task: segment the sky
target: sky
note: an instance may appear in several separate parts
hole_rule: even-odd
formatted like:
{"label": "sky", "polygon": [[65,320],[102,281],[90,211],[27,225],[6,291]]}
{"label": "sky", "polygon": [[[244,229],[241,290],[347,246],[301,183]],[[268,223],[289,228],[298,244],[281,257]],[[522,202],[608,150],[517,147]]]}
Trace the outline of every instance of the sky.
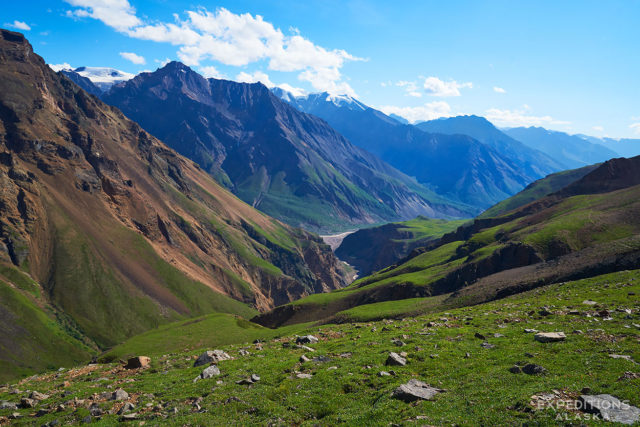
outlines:
{"label": "sky", "polygon": [[57,65],[111,67],[131,73],[154,70],[171,60],[180,60],[205,76],[279,86],[298,94],[323,91],[354,96],[367,105],[404,117],[413,122],[465,114],[483,115],[499,127],[538,126],[573,133],[614,137],[640,138],[640,0],[487,1],[277,0],[188,1],[174,0],[33,0],[4,3],[0,13],[0,26],[24,33],[47,63]]}

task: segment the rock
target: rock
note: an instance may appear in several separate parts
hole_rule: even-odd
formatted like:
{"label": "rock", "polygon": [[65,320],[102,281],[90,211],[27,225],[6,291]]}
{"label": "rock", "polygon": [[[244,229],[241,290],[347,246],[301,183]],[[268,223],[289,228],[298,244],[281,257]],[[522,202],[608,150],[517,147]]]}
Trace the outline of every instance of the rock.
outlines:
{"label": "rock", "polygon": [[321,355],[321,356],[314,357],[312,360],[312,362],[319,363],[326,363],[331,361],[331,359],[329,357]]}
{"label": "rock", "polygon": [[135,405],[129,402],[128,402],[124,404],[117,413],[118,415],[122,415],[135,409]]}
{"label": "rock", "polygon": [[297,375],[296,373],[296,378],[303,379],[311,379],[312,377],[312,375],[311,374],[299,373]]}
{"label": "rock", "polygon": [[201,379],[207,379],[212,378],[215,376],[219,376],[221,373],[217,365],[212,365],[204,369],[200,375],[194,379],[194,383],[195,382]]}
{"label": "rock", "polygon": [[260,381],[260,377],[258,375],[254,374],[253,374],[248,378],[243,379],[235,382],[237,383],[235,384],[244,385],[250,385]]}
{"label": "rock", "polygon": [[474,337],[482,340],[486,340],[486,337],[484,335],[477,332],[474,335]]}
{"label": "rock", "polygon": [[261,378],[257,375],[256,374],[252,374],[250,377],[250,378],[254,383],[260,381]]}
{"label": "rock", "polygon": [[540,332],[535,334],[534,339],[539,342],[544,343],[564,341],[566,339],[566,335],[562,332]]}
{"label": "rock", "polygon": [[495,333],[493,334],[494,338],[501,338],[506,336],[500,333]]}
{"label": "rock", "polygon": [[405,366],[407,362],[406,359],[394,352],[390,352],[387,359],[385,363],[385,365],[390,366]]}
{"label": "rock", "polygon": [[126,369],[132,369],[145,368],[149,366],[151,361],[150,357],[144,356],[139,356],[128,359],[127,363],[125,366]]}
{"label": "rock", "polygon": [[130,421],[135,420],[138,418],[138,414],[136,413],[130,413],[122,415],[122,421]]}
{"label": "rock", "polygon": [[509,367],[509,372],[516,374],[518,374],[522,372],[521,368],[519,366],[515,365],[513,365],[510,369]]}
{"label": "rock", "polygon": [[529,375],[535,375],[544,373],[546,370],[545,368],[539,365],[535,364],[527,364],[522,368],[522,372]]}
{"label": "rock", "polygon": [[495,345],[491,344],[487,342],[483,342],[481,345],[481,347],[488,349],[492,349],[495,348]]}
{"label": "rock", "polygon": [[422,399],[423,400],[432,400],[435,395],[445,391],[445,390],[432,387],[421,381],[414,379],[410,379],[407,383],[400,386],[393,391],[392,397],[407,402],[411,402]]}
{"label": "rock", "polygon": [[628,425],[632,425],[640,420],[640,409],[623,402],[613,396],[605,394],[599,395],[581,395],[580,400],[583,405],[583,410],[586,412],[597,414],[604,420],[612,422],[616,422]]}
{"label": "rock", "polygon": [[407,345],[402,341],[397,339],[393,339],[395,340],[392,340],[392,343],[397,346],[399,347]]}
{"label": "rock", "polygon": [[37,391],[33,391],[30,395],[29,397],[32,399],[40,401],[43,400],[48,399],[49,397],[48,395],[41,393]]}
{"label": "rock", "polygon": [[90,415],[94,417],[98,417],[102,415],[103,413],[102,407],[101,409],[100,406],[94,403],[89,407],[89,411]]}
{"label": "rock", "polygon": [[318,342],[318,338],[312,335],[304,335],[306,336],[301,336],[296,339],[296,344],[309,344],[316,343]]}
{"label": "rock", "polygon": [[346,352],[348,353],[343,353],[338,356],[341,358],[350,358],[352,357],[352,353],[350,352]]}
{"label": "rock", "polygon": [[240,355],[243,356],[248,356],[250,355],[250,351],[249,353],[248,351],[244,349],[240,349],[239,352]]}
{"label": "rock", "polygon": [[570,315],[581,315],[581,312],[578,310],[571,310],[567,313]]}
{"label": "rock", "polygon": [[539,315],[544,316],[548,316],[554,314],[545,307],[538,312]]}
{"label": "rock", "polygon": [[583,394],[587,394],[591,393],[591,388],[587,387],[585,387],[581,389],[581,393]]}
{"label": "rock", "polygon": [[34,408],[37,403],[37,401],[33,399],[29,398],[22,398],[19,406],[22,408]]}
{"label": "rock", "polygon": [[378,374],[379,377],[390,376],[392,375],[388,372],[384,371],[380,371]]}
{"label": "rock", "polygon": [[527,333],[536,333],[539,331],[535,329],[524,329],[524,332]]}
{"label": "rock", "polygon": [[220,361],[229,360],[233,359],[227,353],[221,350],[214,350],[212,351],[207,351],[200,355],[194,363],[194,367],[211,364],[212,363],[219,363]]}
{"label": "rock", "polygon": [[615,359],[622,359],[627,360],[631,362],[635,362],[630,355],[629,355],[610,354],[609,353],[609,357]]}
{"label": "rock", "polygon": [[310,359],[305,355],[300,356],[300,359],[299,359],[301,363],[309,362],[312,359]]}
{"label": "rock", "polygon": [[467,359],[471,357],[471,354],[467,352],[466,351],[464,358]]}
{"label": "rock", "polygon": [[309,347],[305,345],[297,345],[296,348],[304,350],[308,352],[315,352],[315,349]]}
{"label": "rock", "polygon": [[587,305],[594,306],[592,305],[597,305],[598,303],[594,301],[588,300],[584,300],[582,303],[582,304]]}
{"label": "rock", "polygon": [[129,399],[129,395],[127,392],[120,388],[118,388],[113,392],[111,396],[111,400],[120,401]]}
{"label": "rock", "polygon": [[49,414],[49,410],[48,409],[40,408],[35,415],[37,417],[41,417],[45,415]]}
{"label": "rock", "polygon": [[0,410],[4,410],[8,409],[12,410],[16,410],[18,409],[18,405],[14,404],[16,403],[5,401],[0,401]]}

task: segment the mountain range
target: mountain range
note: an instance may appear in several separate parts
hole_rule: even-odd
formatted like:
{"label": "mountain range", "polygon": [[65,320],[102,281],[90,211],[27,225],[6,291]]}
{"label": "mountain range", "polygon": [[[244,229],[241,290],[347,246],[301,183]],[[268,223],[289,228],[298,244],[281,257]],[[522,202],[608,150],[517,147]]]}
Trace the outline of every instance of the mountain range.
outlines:
{"label": "mountain range", "polygon": [[469,217],[473,209],[446,200],[368,152],[355,146],[320,118],[299,111],[275,96],[261,83],[249,84],[216,79],[206,79],[180,62],[172,62],[152,73],[143,73],[130,80],[113,86],[101,99],[117,107],[152,134],[183,155],[193,160],[242,199],[256,208],[287,223],[317,231],[343,230],[356,225],[411,218],[421,214],[433,217]]}
{"label": "mountain range", "polygon": [[[336,96],[324,93],[295,97],[275,87],[274,92],[300,110],[322,118],[356,145],[378,156],[408,175],[415,177],[419,182],[430,187],[436,192],[454,200],[473,206],[478,212],[516,193],[532,181],[562,168],[559,164],[539,151],[528,149],[518,142],[503,134],[487,121],[476,117],[463,117],[440,122],[436,132],[431,132],[429,123],[422,124],[422,128],[403,123],[348,96]],[[486,141],[481,143],[474,135]]]}
{"label": "mountain range", "polygon": [[119,111],[87,93],[62,74],[54,73],[20,33],[0,30],[0,250],[0,314],[4,331],[0,338],[0,368],[28,372],[56,364],[85,360],[90,350],[104,349],[148,329],[170,321],[212,312],[229,313],[245,317],[312,293],[343,287],[347,282],[340,263],[318,236],[280,223],[239,200],[191,161],[174,152]]}

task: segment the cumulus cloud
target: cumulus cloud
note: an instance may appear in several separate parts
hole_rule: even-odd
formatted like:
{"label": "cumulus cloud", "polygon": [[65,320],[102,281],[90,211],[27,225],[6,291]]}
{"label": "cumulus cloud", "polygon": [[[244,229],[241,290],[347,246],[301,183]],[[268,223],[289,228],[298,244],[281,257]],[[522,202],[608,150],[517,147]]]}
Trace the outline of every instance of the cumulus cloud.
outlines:
{"label": "cumulus cloud", "polygon": [[405,89],[406,93],[407,96],[418,97],[422,97],[422,93],[420,92],[416,82],[410,81],[400,81],[396,83],[396,86],[402,87]]}
{"label": "cumulus cloud", "polygon": [[450,105],[444,101],[435,101],[421,106],[413,107],[383,106],[378,108],[387,115],[394,114],[404,118],[411,123],[413,123],[437,119],[443,117],[451,117],[452,115]]}
{"label": "cumulus cloud", "polygon": [[240,82],[250,83],[254,83],[259,82],[263,84],[269,88],[278,87],[290,93],[295,97],[307,95],[304,90],[285,83],[283,84],[276,84],[272,82],[269,76],[265,73],[261,71],[256,71],[251,74],[244,72],[239,73],[236,77],[236,80]]}
{"label": "cumulus cloud", "polygon": [[4,26],[6,27],[13,28],[26,31],[30,31],[32,29],[31,28],[27,23],[22,21],[15,20],[11,23],[5,23]]}
{"label": "cumulus cloud", "polygon": [[640,122],[636,123],[634,123],[629,126],[629,128],[633,130],[635,134],[640,134]]}
{"label": "cumulus cloud", "polygon": [[460,89],[473,87],[472,83],[469,82],[465,83],[459,83],[453,80],[448,81],[444,81],[434,76],[425,78],[423,85],[425,92],[431,96],[446,97],[461,96]]}
{"label": "cumulus cloud", "polygon": [[198,70],[204,77],[209,78],[221,79],[225,77],[222,73],[217,70],[214,66],[203,66],[205,67],[200,67]]}
{"label": "cumulus cloud", "polygon": [[500,87],[494,86],[493,88],[494,92],[502,94],[506,93],[506,91],[505,89]]}
{"label": "cumulus cloud", "polygon": [[341,49],[327,49],[315,44],[294,31],[287,35],[259,15],[235,14],[223,8],[218,8],[214,13],[202,8],[186,11],[184,19],[174,14],[174,22],[146,22],[137,16],[135,9],[125,0],[64,0],[77,8],[68,12],[73,17],[90,17],[99,20],[118,31],[133,38],[168,43],[178,46],[177,57],[188,66],[199,66],[202,62],[211,60],[232,66],[243,66],[259,61],[266,61],[268,69],[276,71],[297,72],[299,80],[308,81],[316,90],[354,94],[353,89],[343,81],[340,71],[345,62],[362,60]]}
{"label": "cumulus cloud", "polygon": [[146,64],[146,62],[145,58],[141,56],[131,52],[119,52],[120,56],[129,61],[135,64],[140,65]]}
{"label": "cumulus cloud", "polygon": [[62,70],[70,70],[74,68],[68,63],[63,63],[61,64],[48,64],[50,68],[56,72],[58,72]]}
{"label": "cumulus cloud", "polygon": [[534,126],[557,125],[568,125],[570,122],[558,120],[550,116],[537,116],[533,115],[528,112],[529,108],[525,105],[524,110],[514,110],[493,108],[486,110],[485,115],[488,120],[499,126],[515,127],[526,126],[524,127]]}

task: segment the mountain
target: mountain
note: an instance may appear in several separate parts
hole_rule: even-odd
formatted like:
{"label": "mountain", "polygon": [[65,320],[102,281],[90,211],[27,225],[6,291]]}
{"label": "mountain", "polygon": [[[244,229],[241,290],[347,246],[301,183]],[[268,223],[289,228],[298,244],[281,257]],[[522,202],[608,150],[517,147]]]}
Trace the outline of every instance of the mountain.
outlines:
{"label": "mountain", "polygon": [[89,93],[96,96],[100,96],[103,92],[103,90],[95,84],[88,78],[72,70],[63,69],[59,71],[76,84],[84,90]]}
{"label": "mountain", "polygon": [[538,179],[566,168],[561,164],[542,152],[531,148],[507,135],[498,129],[485,118],[472,115],[446,118],[419,123],[415,126],[426,132],[450,135],[460,134],[469,136],[493,148],[520,171],[526,175],[529,180]]}
{"label": "mountain", "polygon": [[484,218],[497,217],[547,196],[560,190],[578,180],[601,165],[599,163],[594,165],[586,166],[582,168],[559,172],[553,174],[529,184],[524,190],[513,196],[500,202],[479,215],[478,218]]}
{"label": "mountain", "polygon": [[520,128],[503,129],[504,133],[530,147],[538,150],[548,155],[569,169],[574,169],[605,161],[619,156],[617,153],[599,144],[593,143],[577,135],[572,135],[562,132],[549,130],[539,127],[518,127]]}
{"label": "mountain", "polygon": [[[498,217],[476,219],[422,248],[417,249],[396,265],[356,281],[346,288],[323,295],[313,295],[258,316],[255,321],[270,327],[287,324],[320,320],[348,321],[340,313],[358,306],[361,313],[415,304],[414,298],[434,297],[425,301],[433,310],[472,305],[522,292],[548,284],[593,277],[613,272],[640,268],[640,156],[630,159],[615,159],[605,162],[561,190]],[[409,301],[395,304],[390,302],[405,299]],[[367,304],[374,304],[370,309],[364,308]]]}
{"label": "mountain", "polygon": [[623,157],[634,157],[640,155],[640,139],[635,139],[623,138],[617,139],[605,137],[601,138],[584,135],[576,135],[590,142],[601,145],[617,153]]}
{"label": "mountain", "polygon": [[[406,174],[415,177],[417,181],[430,187],[438,193],[475,207],[477,213],[518,192],[534,179],[523,171],[492,147],[465,135],[448,135],[427,133],[413,126],[404,124],[348,96],[337,96],[321,93],[299,97],[285,96],[297,109],[317,116],[325,120],[354,144],[374,154]],[[275,92],[282,96],[282,89]]]}
{"label": "mountain", "polygon": [[353,145],[324,121],[295,109],[274,95],[261,83],[250,84],[205,78],[179,62],[172,62],[153,73],[143,73],[131,80],[114,86],[102,99],[121,109],[125,114],[180,153],[192,159],[249,204],[285,222],[308,229],[328,231],[343,230],[357,225],[411,218],[421,214],[433,217],[454,216],[469,216],[469,212],[441,198],[371,154]]}
{"label": "mountain", "polygon": [[434,219],[423,217],[418,217],[412,220],[394,223],[390,223],[374,227],[360,229],[346,236],[335,251],[339,259],[348,263],[355,268],[360,276],[367,276],[374,272],[390,266],[409,255],[413,249],[424,246],[428,243],[439,238],[444,234],[454,230],[467,221],[459,220],[449,221],[441,219]]}
{"label": "mountain", "polygon": [[257,211],[232,195],[192,162],[174,152],[118,111],[89,95],[63,75],[53,72],[20,33],[0,30],[0,318],[4,327],[0,339],[0,373],[11,371],[27,372],[84,360],[90,354],[164,323],[212,312],[229,313],[245,317],[314,292],[321,292],[345,286],[339,262],[318,236],[285,225]]}
{"label": "mountain", "polygon": [[[83,67],[85,66],[72,69],[67,69],[59,70],[77,84],[81,82],[80,86],[88,92],[93,94],[96,89],[103,93],[109,90],[114,85],[129,80],[135,76],[133,74],[107,67]],[[90,91],[86,89],[85,86],[89,87]],[[91,84],[90,86],[86,80],[88,80]]]}

